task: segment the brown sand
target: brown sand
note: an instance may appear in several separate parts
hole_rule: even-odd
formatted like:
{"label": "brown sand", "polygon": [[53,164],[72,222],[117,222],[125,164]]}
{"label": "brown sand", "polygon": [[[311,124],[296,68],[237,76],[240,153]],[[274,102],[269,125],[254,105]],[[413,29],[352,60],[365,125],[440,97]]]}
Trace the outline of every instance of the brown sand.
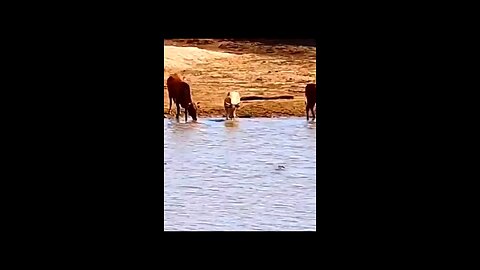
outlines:
{"label": "brown sand", "polygon": [[[167,114],[169,103],[166,81],[170,74],[177,73],[190,85],[194,101],[200,102],[199,117],[225,117],[225,112],[223,105],[223,101],[228,91],[239,91],[242,97],[254,95],[266,97],[288,95],[295,97],[288,100],[262,100],[242,101],[241,106],[237,111],[237,117],[268,117],[291,116],[305,116],[304,90],[307,83],[315,83],[316,73],[316,48],[311,46],[286,45],[282,44],[264,44],[259,42],[224,40],[197,40],[190,39],[186,40],[165,40],[163,45],[181,47],[195,47],[212,51],[236,54],[234,57],[218,59],[214,61],[197,65],[193,67],[184,69],[164,69],[164,114]],[[172,116],[175,109],[175,105],[172,105]]]}

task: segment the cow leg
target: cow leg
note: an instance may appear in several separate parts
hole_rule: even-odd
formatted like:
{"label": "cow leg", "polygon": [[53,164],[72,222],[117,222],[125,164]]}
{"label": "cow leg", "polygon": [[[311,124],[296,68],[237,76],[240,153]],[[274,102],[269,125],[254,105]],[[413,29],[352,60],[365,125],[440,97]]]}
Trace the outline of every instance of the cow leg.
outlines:
{"label": "cow leg", "polygon": [[185,109],[185,122],[187,122],[188,118],[188,111],[186,107]]}
{"label": "cow leg", "polygon": [[315,120],[316,116],[315,113],[314,106],[313,105],[311,109],[312,113],[313,116],[312,117],[312,120]]}
{"label": "cow leg", "polygon": [[177,104],[176,103],[177,111],[176,117],[177,121],[179,121],[180,113],[180,106],[181,105]]}
{"label": "cow leg", "polygon": [[306,116],[308,122],[309,120],[309,107],[307,103],[306,108]]}
{"label": "cow leg", "polygon": [[169,107],[168,114],[172,113],[171,112],[172,102],[172,97],[169,97]]}

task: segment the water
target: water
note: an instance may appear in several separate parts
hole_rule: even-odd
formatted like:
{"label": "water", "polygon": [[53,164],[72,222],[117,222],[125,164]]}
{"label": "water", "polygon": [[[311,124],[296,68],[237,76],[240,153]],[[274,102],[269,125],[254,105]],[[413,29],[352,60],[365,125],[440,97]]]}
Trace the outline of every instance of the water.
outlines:
{"label": "water", "polygon": [[164,230],[169,231],[245,231],[249,230],[276,231],[316,231],[316,123],[307,123],[305,118],[269,119],[258,119],[237,119],[233,122],[213,119],[201,119],[196,123],[178,123],[170,119],[164,119],[164,169]]}

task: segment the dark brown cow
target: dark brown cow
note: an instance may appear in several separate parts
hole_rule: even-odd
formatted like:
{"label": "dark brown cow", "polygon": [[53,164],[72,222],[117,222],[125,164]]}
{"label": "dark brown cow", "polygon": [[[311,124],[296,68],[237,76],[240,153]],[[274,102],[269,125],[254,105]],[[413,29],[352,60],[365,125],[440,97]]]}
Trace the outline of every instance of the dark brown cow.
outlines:
{"label": "dark brown cow", "polygon": [[312,113],[312,120],[316,119],[315,118],[315,114],[314,109],[316,102],[316,84],[307,84],[305,89],[306,103],[306,110],[307,122],[309,119],[309,111],[313,112]]}
{"label": "dark brown cow", "polygon": [[172,74],[167,80],[167,86],[169,98],[169,107],[168,114],[172,113],[171,112],[172,102],[172,98],[174,102],[177,103],[177,94],[180,82],[182,82],[182,79],[176,74]]}
{"label": "dark brown cow", "polygon": [[180,106],[185,109],[185,120],[187,123],[188,115],[189,114],[195,122],[197,119],[197,104],[193,103],[193,102],[189,85],[185,81],[184,83],[176,73],[167,79],[167,86],[169,97],[170,103],[168,112],[171,112],[172,99],[175,103],[177,108],[177,112],[176,117],[179,121],[180,111]]}

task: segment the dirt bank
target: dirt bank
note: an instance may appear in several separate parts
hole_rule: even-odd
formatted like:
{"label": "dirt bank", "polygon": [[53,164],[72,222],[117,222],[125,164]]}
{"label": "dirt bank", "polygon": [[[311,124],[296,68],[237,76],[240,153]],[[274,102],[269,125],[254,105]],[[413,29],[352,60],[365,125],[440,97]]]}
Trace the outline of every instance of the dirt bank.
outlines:
{"label": "dirt bank", "polygon": [[[238,90],[242,96],[262,96],[266,97],[288,95],[295,98],[286,100],[254,100],[242,101],[242,105],[237,112],[237,116],[246,117],[305,116],[304,101],[304,89],[306,84],[316,82],[316,47],[310,46],[292,45],[292,41],[284,42],[266,41],[202,39],[183,39],[181,40],[164,40],[165,59],[164,74],[164,113],[168,112],[168,93],[166,87],[166,80],[171,73],[178,73],[191,86],[192,94],[195,102],[200,102],[199,117],[224,117],[223,99],[228,91]],[[309,44],[303,41],[299,44]]]}

